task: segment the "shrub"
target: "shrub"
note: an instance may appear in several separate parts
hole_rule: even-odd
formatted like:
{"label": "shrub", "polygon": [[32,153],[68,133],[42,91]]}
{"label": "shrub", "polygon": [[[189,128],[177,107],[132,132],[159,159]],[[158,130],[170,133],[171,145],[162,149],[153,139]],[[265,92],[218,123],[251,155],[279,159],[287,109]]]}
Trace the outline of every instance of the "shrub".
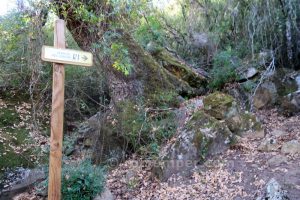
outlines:
{"label": "shrub", "polygon": [[238,77],[238,76],[235,69],[239,66],[240,62],[239,58],[236,57],[231,49],[229,49],[225,51],[222,51],[215,56],[213,60],[213,67],[211,71],[212,80],[208,86],[212,89],[220,89],[227,83],[229,83],[235,81]]}
{"label": "shrub", "polygon": [[[88,200],[92,199],[103,192],[105,184],[105,175],[103,167],[97,166],[92,165],[90,160],[86,160],[76,165],[67,165],[69,166],[64,165],[62,171],[62,199],[67,200]],[[45,190],[48,186],[48,180],[46,180],[38,186],[38,190]]]}
{"label": "shrub", "polygon": [[90,160],[86,160],[88,161],[84,161],[78,165],[74,166],[64,166],[62,174],[62,193],[63,199],[70,199],[70,200],[74,199],[89,200],[99,194],[103,192],[105,183],[105,179],[104,172],[103,168],[99,166],[93,166]]}

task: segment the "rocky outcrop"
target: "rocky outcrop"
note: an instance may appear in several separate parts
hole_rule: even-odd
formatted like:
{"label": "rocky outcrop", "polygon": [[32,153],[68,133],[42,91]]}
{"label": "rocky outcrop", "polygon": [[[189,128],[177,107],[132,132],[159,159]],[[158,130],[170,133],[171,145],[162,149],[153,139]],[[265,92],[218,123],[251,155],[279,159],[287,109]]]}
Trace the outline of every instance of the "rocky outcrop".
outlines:
{"label": "rocky outcrop", "polygon": [[121,160],[124,156],[124,140],[113,131],[114,130],[106,125],[109,123],[105,123],[106,117],[104,114],[97,113],[97,114],[93,116],[80,126],[79,131],[80,136],[77,140],[81,149],[85,149],[91,153],[93,162],[99,164],[104,164],[102,163],[110,164],[112,161],[114,165]]}
{"label": "rocky outcrop", "polygon": [[276,85],[272,82],[265,82],[258,88],[253,98],[253,105],[256,109],[260,109],[264,108],[269,107],[275,104],[276,100],[278,99],[278,95]]}
{"label": "rocky outcrop", "polygon": [[191,119],[187,122],[181,130],[178,136],[176,136],[176,141],[163,149],[163,151],[160,155],[160,166],[156,166],[154,170],[155,175],[164,180],[168,179],[171,175],[180,173],[182,175],[188,175],[193,167],[200,162],[204,160],[209,156],[215,155],[224,151],[234,142],[234,134],[229,130],[225,124],[219,121],[213,117],[200,110],[193,115]]}
{"label": "rocky outcrop", "polygon": [[237,103],[233,97],[219,92],[217,92],[212,94],[205,97],[203,101],[204,105],[205,112],[209,114],[217,119],[221,120],[225,120],[226,124],[228,127],[233,133],[240,134],[248,130],[259,131],[263,130],[262,129],[261,125],[257,120],[256,116],[251,113],[242,111],[237,104]]}
{"label": "rocky outcrop", "polygon": [[286,115],[291,115],[295,113],[300,111],[300,87],[299,89],[300,83],[300,77],[299,72],[297,72],[282,68],[278,68],[274,73],[270,74],[264,79],[262,84],[259,86],[254,95],[252,101],[254,108],[259,109],[269,108],[275,105],[279,106],[281,112]]}
{"label": "rocky outcrop", "polygon": [[174,174],[186,176],[190,175],[192,172],[191,170],[198,164],[200,164],[209,157],[219,154],[227,150],[231,144],[235,143],[236,138],[236,134],[243,134],[243,132],[252,129],[261,129],[260,123],[256,119],[255,115],[241,111],[233,97],[219,92],[217,92],[207,96],[203,100],[203,110],[202,107],[198,110],[178,129],[175,137],[164,147],[160,153],[158,163],[153,169],[153,174],[162,180],[166,180]]}
{"label": "rocky outcrop", "polygon": [[268,152],[277,151],[280,146],[277,141],[276,139],[270,138],[266,138],[266,139],[262,141],[260,145],[258,146],[258,150],[264,152]]}
{"label": "rocky outcrop", "polygon": [[281,112],[285,115],[289,116],[294,114],[300,111],[300,90],[297,91],[292,93],[291,93],[285,96],[281,99]]}
{"label": "rocky outcrop", "polygon": [[253,78],[260,73],[259,72],[255,67],[245,67],[247,68],[242,68],[237,72],[239,76],[239,82],[243,82]]}
{"label": "rocky outcrop", "polygon": [[266,190],[263,196],[260,197],[255,200],[289,200],[288,196],[286,191],[282,189],[281,185],[273,178],[267,183],[266,188]]}

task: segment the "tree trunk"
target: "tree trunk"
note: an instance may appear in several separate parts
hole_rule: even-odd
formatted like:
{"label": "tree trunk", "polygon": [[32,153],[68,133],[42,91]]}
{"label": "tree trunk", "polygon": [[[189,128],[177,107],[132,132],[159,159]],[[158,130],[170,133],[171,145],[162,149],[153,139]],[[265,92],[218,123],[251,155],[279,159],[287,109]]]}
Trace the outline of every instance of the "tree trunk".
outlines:
{"label": "tree trunk", "polygon": [[[105,16],[104,20],[98,23],[92,23],[76,12],[78,6],[75,0],[73,4],[68,1],[55,0],[53,5],[58,5],[57,14],[67,22],[67,27],[71,32],[75,40],[83,50],[92,51],[94,55],[94,59],[96,67],[101,67],[106,76],[110,92],[112,106],[121,101],[128,100],[146,99],[151,99],[152,96],[158,93],[171,92],[175,92],[180,95],[191,96],[198,95],[203,93],[206,81],[205,77],[194,71],[189,67],[170,54],[162,53],[158,56],[159,61],[165,58],[173,63],[170,65],[161,65],[133,39],[131,35],[122,29],[114,29],[108,26],[115,20],[114,16],[109,14],[112,10],[111,5],[105,1],[81,1],[81,5],[91,12],[99,16]],[[133,68],[130,74],[126,75],[113,67],[113,62],[109,54],[103,57],[99,56],[102,52],[92,47],[95,44],[100,43],[105,34],[110,31],[119,36],[114,40],[123,44],[128,50],[129,56],[133,64]]]}

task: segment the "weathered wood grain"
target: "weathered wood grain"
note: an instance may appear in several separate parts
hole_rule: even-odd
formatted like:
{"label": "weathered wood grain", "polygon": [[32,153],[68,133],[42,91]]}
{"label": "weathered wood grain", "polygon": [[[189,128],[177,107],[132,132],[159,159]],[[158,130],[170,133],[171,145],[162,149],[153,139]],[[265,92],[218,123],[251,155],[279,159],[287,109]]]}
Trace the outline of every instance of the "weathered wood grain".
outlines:
{"label": "weathered wood grain", "polygon": [[[51,125],[50,151],[49,175],[48,196],[48,200],[61,200],[61,180],[62,158],[62,152],[63,130],[63,126],[64,104],[64,83],[65,73],[63,64],[53,63],[53,83],[52,102]],[[54,47],[64,49],[65,47],[65,24],[63,20],[55,20],[54,39]]]}

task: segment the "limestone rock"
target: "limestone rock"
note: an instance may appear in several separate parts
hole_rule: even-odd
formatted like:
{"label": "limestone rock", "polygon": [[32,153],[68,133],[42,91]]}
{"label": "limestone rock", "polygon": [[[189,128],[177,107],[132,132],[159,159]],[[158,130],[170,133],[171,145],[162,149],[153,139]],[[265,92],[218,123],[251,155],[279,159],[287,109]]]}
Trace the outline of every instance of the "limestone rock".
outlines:
{"label": "limestone rock", "polygon": [[296,106],[299,111],[300,105],[300,90],[297,91],[292,93],[291,93],[287,95],[291,103]]}
{"label": "limestone rock", "polygon": [[92,158],[93,162],[97,164],[101,164],[113,161],[118,162],[123,159],[124,153],[123,149],[124,141],[117,134],[113,132],[112,128],[107,126],[108,123],[105,123],[106,117],[100,115],[102,114],[98,113],[97,114],[88,119],[85,123],[80,126],[79,131],[80,136],[77,142],[90,153],[92,153]]}
{"label": "limestone rock", "polygon": [[246,67],[242,68],[243,69],[239,70],[238,75],[239,73],[240,81],[246,80],[245,81],[252,78],[258,74],[259,73],[257,69],[253,67],[249,67],[245,68]]}
{"label": "limestone rock", "polygon": [[288,116],[292,115],[300,111],[300,90],[297,91],[292,93],[291,93],[286,96],[282,98],[281,103],[282,110],[283,114],[287,115]]}
{"label": "limestone rock", "polygon": [[276,69],[276,72],[272,78],[271,76],[271,81],[275,84],[278,92],[278,94],[280,97],[285,96],[298,90],[297,77],[299,73],[295,72],[294,70],[283,68],[278,68],[280,69]]}
{"label": "limestone rock", "polygon": [[246,136],[250,139],[260,139],[265,137],[265,133],[264,129],[262,129],[260,130],[247,132],[245,135]]}
{"label": "limestone rock", "polygon": [[246,74],[245,78],[248,79],[252,78],[253,77],[258,74],[258,72],[256,68],[252,67],[251,67],[249,68],[248,68],[246,73],[245,76]]}
{"label": "limestone rock", "polygon": [[296,154],[300,154],[300,144],[297,140],[294,140],[287,142],[282,145],[281,153],[282,152],[284,154],[289,154],[293,155]]}
{"label": "limestone rock", "polygon": [[276,167],[282,164],[283,163],[287,163],[288,161],[286,156],[281,155],[277,155],[273,157],[267,161],[267,164],[272,167]]}
{"label": "limestone rock", "polygon": [[263,83],[257,90],[253,98],[253,104],[256,109],[260,109],[272,106],[276,101],[278,97],[276,85],[272,82],[265,82],[267,83]]}
{"label": "limestone rock", "polygon": [[203,102],[204,106],[204,109],[206,113],[220,120],[225,120],[226,123],[228,127],[233,133],[240,134],[248,130],[259,131],[263,130],[262,129],[261,125],[256,116],[250,113],[241,111],[238,106],[235,100],[232,96],[223,93],[217,92],[211,94],[204,98]]}
{"label": "limestone rock", "polygon": [[264,133],[261,125],[253,114],[241,111],[233,97],[229,95],[220,92],[216,92],[209,95],[203,99],[203,110],[196,110],[190,119],[185,123],[180,125],[175,136],[167,146],[163,147],[158,160],[158,165],[153,168],[153,174],[162,180],[166,180],[174,174],[186,176],[190,175],[192,170],[197,164],[201,164],[206,158],[223,152],[231,146],[229,145],[236,141],[237,135],[250,130],[258,133],[259,137],[263,137]]}
{"label": "limestone rock", "polygon": [[176,141],[175,141],[164,148],[160,155],[160,166],[156,166],[153,171],[156,176],[162,180],[166,180],[174,174],[187,175],[191,173],[191,169],[197,164],[205,159],[206,157],[218,154],[225,151],[235,139],[235,137],[228,128],[224,124],[200,110],[195,113],[182,129],[176,137]]}
{"label": "limestone rock", "polygon": [[203,101],[205,112],[219,120],[225,119],[234,116],[236,116],[238,112],[238,109],[237,104],[232,96],[220,92],[216,92],[206,96],[203,100]]}
{"label": "limestone rock", "polygon": [[276,151],[279,147],[279,145],[276,140],[271,138],[266,138],[268,139],[263,140],[261,144],[258,146],[258,150],[261,151],[265,152]]}
{"label": "limestone rock", "polygon": [[298,109],[297,106],[292,103],[290,98],[287,96],[286,96],[281,99],[279,112],[284,115],[289,117],[293,115],[299,111],[299,107]]}
{"label": "limestone rock", "polygon": [[287,197],[287,192],[283,190],[280,184],[273,178],[267,183],[265,194],[261,197],[257,198],[257,200],[289,200],[288,195]]}
{"label": "limestone rock", "polygon": [[254,131],[252,132],[257,132],[262,134],[264,131],[260,123],[254,114],[246,112],[240,112],[235,116],[228,118],[225,120],[228,127],[231,131],[237,134],[242,134],[247,131],[250,130]]}
{"label": "limestone rock", "polygon": [[245,86],[244,85],[248,82],[243,82],[245,83],[238,84],[233,87],[224,88],[224,90],[225,92],[233,97],[241,107],[244,110],[246,110],[248,103],[249,103],[250,91],[245,90]]}

